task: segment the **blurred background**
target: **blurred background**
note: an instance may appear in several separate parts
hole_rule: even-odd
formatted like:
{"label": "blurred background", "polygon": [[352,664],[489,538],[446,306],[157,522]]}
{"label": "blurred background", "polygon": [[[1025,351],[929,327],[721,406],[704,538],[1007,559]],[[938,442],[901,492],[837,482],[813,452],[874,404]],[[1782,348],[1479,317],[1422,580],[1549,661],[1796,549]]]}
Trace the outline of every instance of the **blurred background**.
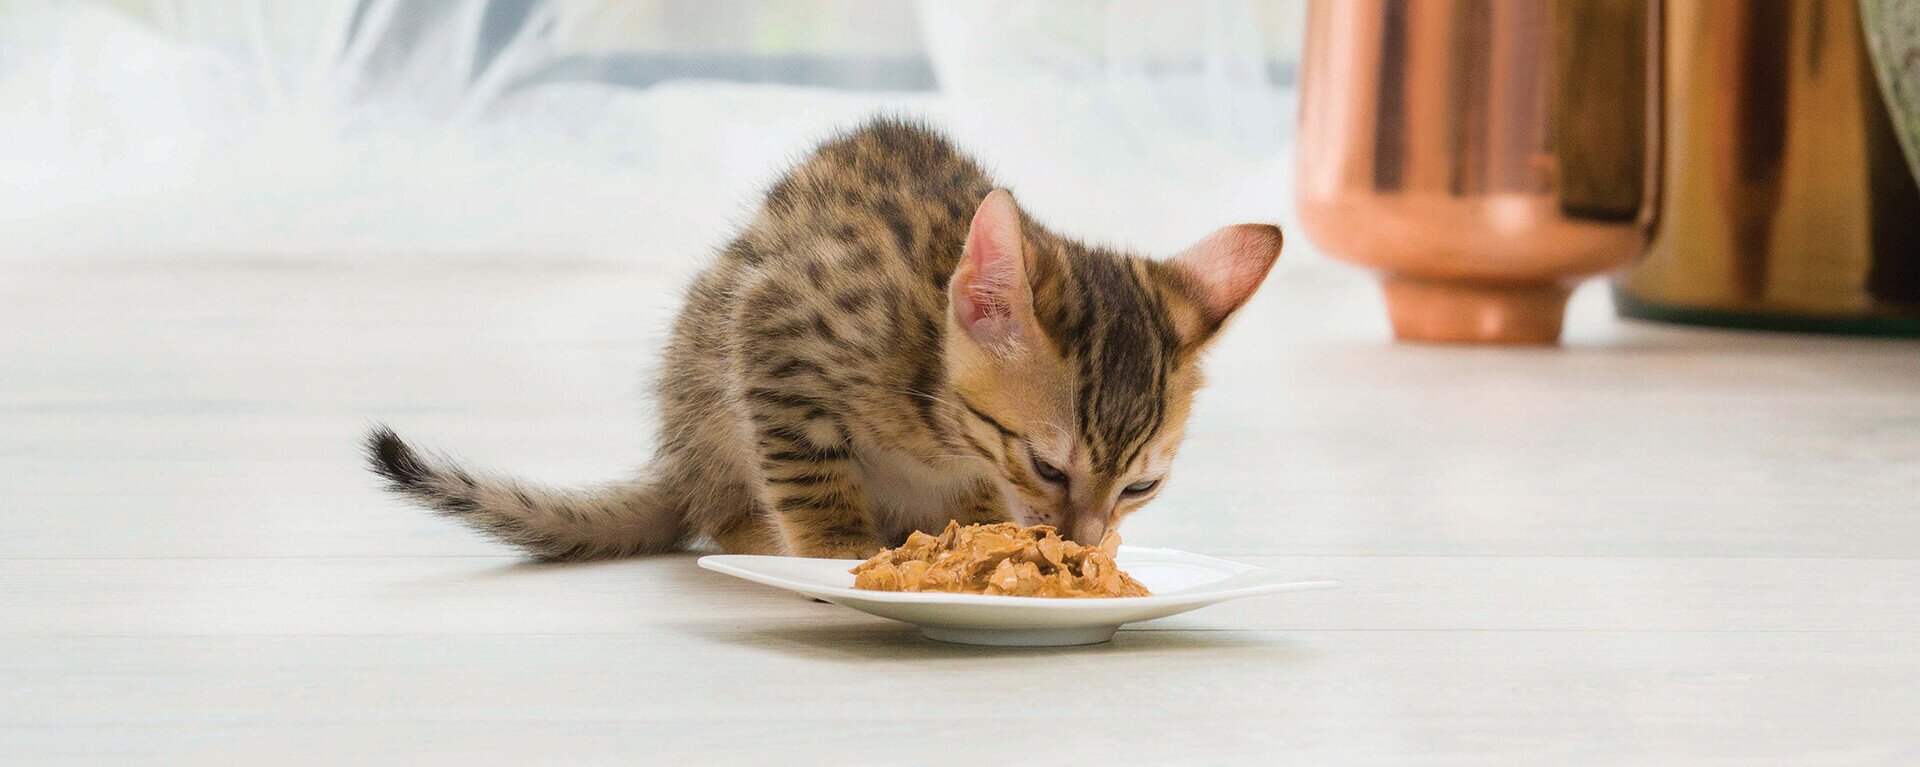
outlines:
{"label": "blurred background", "polygon": [[951,132],[1012,184],[1025,204],[1062,229],[1167,250],[1228,219],[1274,220],[1288,217],[1294,86],[1305,4],[1278,0],[1008,2],[556,0],[5,0],[0,7],[0,259],[276,255],[334,260],[433,255],[695,261],[716,245],[770,178],[830,131],[876,113],[917,116]]}

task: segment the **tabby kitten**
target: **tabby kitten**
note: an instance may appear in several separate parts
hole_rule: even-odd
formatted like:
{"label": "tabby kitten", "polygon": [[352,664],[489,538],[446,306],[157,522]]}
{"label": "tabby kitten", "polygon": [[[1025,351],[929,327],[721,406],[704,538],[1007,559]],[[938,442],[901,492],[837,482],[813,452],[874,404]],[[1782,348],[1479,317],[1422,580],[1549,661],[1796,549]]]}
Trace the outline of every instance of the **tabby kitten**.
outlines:
{"label": "tabby kitten", "polygon": [[937,532],[950,520],[1054,525],[1071,538],[1093,542],[1163,488],[1201,375],[1197,358],[1265,277],[1283,243],[1277,227],[1251,224],[1222,228],[1169,261],[1157,261],[1064,238],[1023,217],[1011,196],[943,138],[919,125],[883,119],[826,143],[769,191],[754,220],[691,286],[668,348],[658,390],[662,415],[655,459],[637,478],[590,490],[562,491],[469,471],[443,458],[420,455],[383,427],[368,436],[370,462],[392,490],[546,559],[575,560],[661,552],[703,537],[730,552],[861,559],[917,530]]}

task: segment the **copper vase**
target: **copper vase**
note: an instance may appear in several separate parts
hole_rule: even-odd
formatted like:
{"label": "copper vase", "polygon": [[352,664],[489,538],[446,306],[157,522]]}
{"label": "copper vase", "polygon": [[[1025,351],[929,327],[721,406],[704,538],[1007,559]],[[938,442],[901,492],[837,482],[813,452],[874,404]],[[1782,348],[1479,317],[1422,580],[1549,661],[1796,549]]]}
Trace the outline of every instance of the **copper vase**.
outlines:
{"label": "copper vase", "polygon": [[1660,230],[1645,261],[1616,285],[1616,304],[1626,316],[1728,326],[1891,334],[1920,334],[1920,191],[1907,167],[1877,82],[1862,28],[1859,0],[1724,0],[1669,3],[1665,10],[1666,163]]}
{"label": "copper vase", "polygon": [[1395,334],[1403,340],[1544,344],[1558,341],[1567,297],[1578,280],[1627,266],[1646,247],[1653,227],[1658,176],[1658,16],[1654,0],[1315,0],[1310,4],[1303,66],[1298,178],[1301,211],[1310,239],[1330,254],[1379,271]]}

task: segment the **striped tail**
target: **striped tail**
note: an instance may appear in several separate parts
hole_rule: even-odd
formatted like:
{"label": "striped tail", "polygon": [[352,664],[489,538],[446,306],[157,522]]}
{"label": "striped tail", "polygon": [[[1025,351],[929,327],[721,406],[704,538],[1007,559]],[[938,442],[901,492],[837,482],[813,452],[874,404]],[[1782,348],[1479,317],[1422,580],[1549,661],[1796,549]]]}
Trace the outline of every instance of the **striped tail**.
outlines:
{"label": "striped tail", "polygon": [[388,489],[444,516],[450,517],[545,560],[587,560],[664,552],[678,545],[685,536],[685,524],[676,504],[655,484],[642,481],[614,483],[589,491],[556,490],[503,477],[474,474],[441,455],[422,456],[385,426],[377,426],[367,436],[365,448],[371,469],[386,480]]}

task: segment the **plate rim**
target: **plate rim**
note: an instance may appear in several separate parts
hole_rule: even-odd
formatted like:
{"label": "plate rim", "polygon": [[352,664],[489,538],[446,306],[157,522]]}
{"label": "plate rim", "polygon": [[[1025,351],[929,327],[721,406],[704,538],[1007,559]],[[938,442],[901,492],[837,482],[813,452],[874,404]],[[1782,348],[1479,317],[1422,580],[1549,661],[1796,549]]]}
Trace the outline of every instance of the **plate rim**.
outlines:
{"label": "plate rim", "polygon": [[[845,563],[849,569],[865,560],[795,557],[771,555],[710,554],[698,558],[697,563],[701,568],[769,586],[816,597],[893,603],[967,605],[1027,609],[1100,611],[1121,608],[1147,608],[1218,602],[1261,594],[1342,588],[1345,583],[1331,578],[1317,578],[1257,584],[1215,591],[1183,591],[1135,597],[1079,598],[1052,598],[999,595],[877,591],[815,584],[749,570],[734,563],[740,560],[801,560]],[[1121,553],[1156,555],[1222,566],[1236,575],[1259,571],[1279,573],[1273,569],[1176,549],[1122,545]]]}

